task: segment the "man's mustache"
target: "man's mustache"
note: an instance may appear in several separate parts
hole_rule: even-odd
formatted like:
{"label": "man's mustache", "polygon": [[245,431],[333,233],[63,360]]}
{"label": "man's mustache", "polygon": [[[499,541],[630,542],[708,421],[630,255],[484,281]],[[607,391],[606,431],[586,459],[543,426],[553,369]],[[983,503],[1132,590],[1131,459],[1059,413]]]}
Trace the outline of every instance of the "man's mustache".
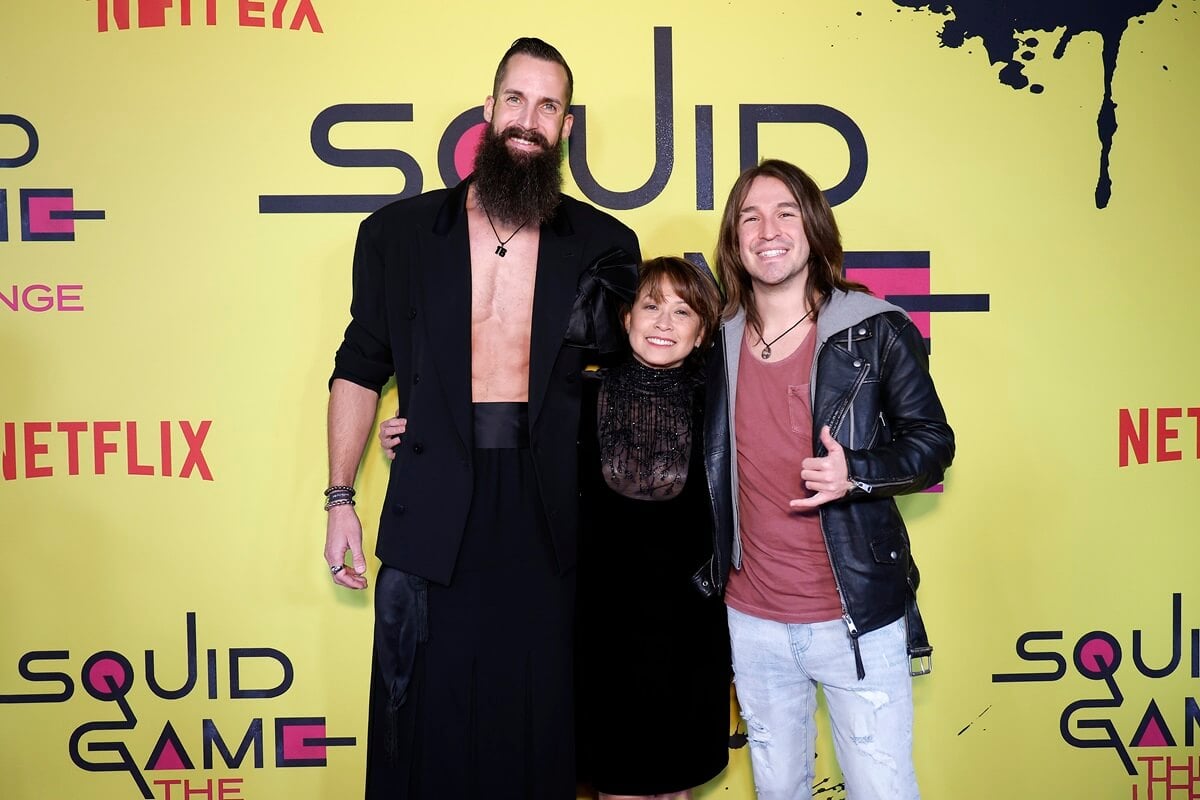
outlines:
{"label": "man's mustache", "polygon": [[510,139],[521,139],[535,143],[544,149],[550,149],[550,144],[546,138],[537,130],[533,129],[527,130],[517,126],[510,126],[501,133],[501,138],[504,142]]}

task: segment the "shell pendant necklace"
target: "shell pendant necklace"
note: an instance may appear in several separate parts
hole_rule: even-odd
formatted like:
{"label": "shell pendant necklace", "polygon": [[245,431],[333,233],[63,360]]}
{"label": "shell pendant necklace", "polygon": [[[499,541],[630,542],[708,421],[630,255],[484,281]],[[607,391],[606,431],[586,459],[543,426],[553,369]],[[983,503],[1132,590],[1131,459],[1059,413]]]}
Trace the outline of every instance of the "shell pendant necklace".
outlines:
{"label": "shell pendant necklace", "polygon": [[782,333],[769,342],[764,341],[764,346],[761,352],[761,358],[764,360],[770,359],[772,353],[771,349],[772,345],[776,343],[806,320],[811,315],[812,311],[811,309],[795,323]]}

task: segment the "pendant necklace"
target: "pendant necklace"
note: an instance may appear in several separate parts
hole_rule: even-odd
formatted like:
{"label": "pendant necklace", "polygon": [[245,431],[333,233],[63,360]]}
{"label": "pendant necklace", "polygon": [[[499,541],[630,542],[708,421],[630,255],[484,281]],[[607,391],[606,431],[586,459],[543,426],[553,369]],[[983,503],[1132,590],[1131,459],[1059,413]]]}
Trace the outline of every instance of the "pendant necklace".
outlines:
{"label": "pendant necklace", "polygon": [[805,315],[781,334],[773,339],[769,342],[764,342],[764,346],[761,352],[761,358],[765,360],[769,359],[771,355],[771,346],[777,342],[797,327],[811,315],[812,311],[811,308]]}
{"label": "pendant necklace", "polygon": [[510,236],[506,239],[501,240],[486,208],[485,209],[485,214],[498,243],[494,253],[502,258],[506,256],[507,252],[506,246],[525,226],[529,222],[527,220],[517,227]]}

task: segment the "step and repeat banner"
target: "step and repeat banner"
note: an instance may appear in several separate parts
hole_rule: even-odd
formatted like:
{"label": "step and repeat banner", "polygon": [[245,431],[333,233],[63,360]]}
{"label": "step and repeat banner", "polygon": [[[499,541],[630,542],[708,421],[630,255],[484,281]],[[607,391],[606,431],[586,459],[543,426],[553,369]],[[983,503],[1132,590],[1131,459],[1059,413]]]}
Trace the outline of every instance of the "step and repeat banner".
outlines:
{"label": "step and repeat banner", "polygon": [[[865,0],[540,4],[416,4],[358,0],[5,0],[0,9],[0,523],[10,555],[0,582],[0,795],[9,798],[212,800],[354,797],[362,790],[371,597],[334,589],[323,559],[326,382],[348,311],[351,254],[358,220],[390,199],[456,183],[468,171],[496,61],[515,37],[538,34],[563,50],[577,77],[566,191],[612,212],[640,233],[644,254],[684,254],[710,264],[724,195],[742,167],[769,155],[800,163],[826,188],[844,231],[849,273],[910,310],[929,343],[933,373],[959,439],[958,457],[942,488],[903,500],[923,578],[922,604],[935,649],[933,674],[915,681],[917,770],[926,798],[1185,798],[1200,795],[1200,591],[1196,586],[1200,468],[1200,379],[1198,375],[1200,7],[1196,0],[1042,4]],[[730,769],[695,794],[701,799],[753,797],[743,728],[732,714]],[[359,475],[360,507],[371,549],[388,466],[373,446]],[[827,733],[818,739],[817,797],[842,799],[845,793]],[[654,718],[629,719],[629,749],[656,746]]]}

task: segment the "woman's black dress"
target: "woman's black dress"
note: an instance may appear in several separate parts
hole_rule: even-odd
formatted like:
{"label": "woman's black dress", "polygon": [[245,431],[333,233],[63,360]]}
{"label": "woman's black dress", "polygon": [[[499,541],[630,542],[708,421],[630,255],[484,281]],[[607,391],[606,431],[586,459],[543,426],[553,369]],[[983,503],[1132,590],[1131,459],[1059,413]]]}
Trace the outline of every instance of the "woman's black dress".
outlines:
{"label": "woman's black dress", "polygon": [[[730,656],[725,611],[721,597],[704,597],[691,580],[709,561],[713,551],[712,519],[703,463],[703,381],[695,371],[653,370],[631,361],[586,384],[580,439],[581,533],[578,578],[576,647],[578,758],[581,779],[610,794],[654,794],[679,791],[708,782],[725,768],[728,759]],[[641,469],[647,460],[656,462],[652,470]]]}

